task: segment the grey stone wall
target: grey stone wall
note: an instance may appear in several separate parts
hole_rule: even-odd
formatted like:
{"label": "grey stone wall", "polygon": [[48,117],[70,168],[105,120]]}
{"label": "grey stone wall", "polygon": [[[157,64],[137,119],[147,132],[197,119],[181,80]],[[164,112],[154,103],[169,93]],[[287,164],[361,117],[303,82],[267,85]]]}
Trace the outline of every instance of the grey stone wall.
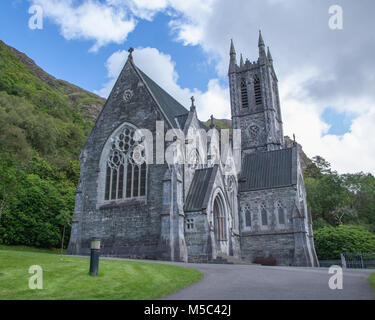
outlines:
{"label": "grey stone wall", "polygon": [[[125,122],[131,123],[139,128],[146,128],[152,131],[155,140],[155,121],[161,119],[161,115],[151,97],[131,64],[127,62],[85,145],[81,155],[81,179],[76,198],[76,210],[74,218],[73,231],[68,250],[68,254],[89,254],[90,237],[96,236],[102,238],[102,254],[128,257],[151,258],[158,258],[162,257],[160,242],[161,234],[161,213],[163,209],[163,177],[167,168],[167,165],[153,165],[148,167],[147,177],[146,196],[142,199],[115,201],[103,201],[105,184],[100,174],[100,162],[104,146],[107,140],[116,129]],[[126,90],[131,90],[133,94],[129,102],[125,102],[123,95]]]}
{"label": "grey stone wall", "polygon": [[[240,193],[240,214],[241,236],[241,255],[244,260],[251,261],[257,257],[265,257],[272,256],[276,258],[278,264],[285,265],[289,265],[293,264],[294,247],[293,222],[293,209],[296,190],[293,186],[285,188],[281,188]],[[278,209],[277,204],[279,201],[282,205],[284,213],[284,224],[280,224],[278,214]],[[265,207],[267,214],[267,225],[262,225],[261,208]],[[246,226],[246,215],[250,212],[251,216],[251,226]]]}

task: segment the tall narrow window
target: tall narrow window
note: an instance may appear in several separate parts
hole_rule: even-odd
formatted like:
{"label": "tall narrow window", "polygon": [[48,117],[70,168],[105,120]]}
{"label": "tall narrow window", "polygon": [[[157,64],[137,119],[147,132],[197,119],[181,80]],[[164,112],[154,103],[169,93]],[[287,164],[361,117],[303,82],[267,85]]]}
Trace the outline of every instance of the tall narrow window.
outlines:
{"label": "tall narrow window", "polygon": [[139,195],[139,168],[136,164],[134,167],[134,175],[133,192],[133,197],[138,197]]}
{"label": "tall narrow window", "polygon": [[260,80],[258,76],[256,75],[255,74],[254,81],[254,85],[255,103],[257,105],[262,105],[262,96]]}
{"label": "tall narrow window", "polygon": [[268,217],[265,205],[263,203],[261,206],[261,216],[262,224],[263,226],[267,226],[268,224]]}
{"label": "tall narrow window", "polygon": [[248,108],[249,104],[248,103],[248,97],[247,84],[245,79],[242,79],[241,84],[241,98],[242,108]]}
{"label": "tall narrow window", "polygon": [[248,208],[245,212],[245,217],[246,227],[251,227],[252,223],[251,218],[251,213],[249,209]]}
{"label": "tall narrow window", "polygon": [[111,170],[110,166],[107,165],[106,179],[105,194],[105,200],[109,200],[110,187],[111,177]]}
{"label": "tall narrow window", "polygon": [[146,189],[147,167],[145,163],[141,164],[135,163],[133,156],[133,152],[136,147],[142,148],[142,157],[144,157],[144,139],[138,142],[134,140],[135,128],[125,125],[116,132],[115,136],[110,138],[111,140],[111,148],[108,155],[106,167],[105,180],[105,185],[104,200],[116,200],[142,197],[146,195]]}
{"label": "tall narrow window", "polygon": [[285,224],[285,217],[284,210],[280,201],[278,201],[277,204],[277,209],[279,224]]}
{"label": "tall narrow window", "polygon": [[144,196],[145,195],[146,185],[146,165],[144,162],[141,166],[141,181],[140,192],[140,196]]}
{"label": "tall narrow window", "polygon": [[127,180],[126,187],[126,198],[130,198],[131,197],[132,187],[132,179],[133,165],[129,164],[127,166]]}

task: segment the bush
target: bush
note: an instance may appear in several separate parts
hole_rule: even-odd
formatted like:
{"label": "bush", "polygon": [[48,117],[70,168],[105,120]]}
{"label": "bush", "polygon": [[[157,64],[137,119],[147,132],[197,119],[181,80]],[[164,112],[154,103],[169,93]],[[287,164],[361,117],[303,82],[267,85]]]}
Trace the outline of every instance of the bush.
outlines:
{"label": "bush", "polygon": [[314,239],[317,255],[320,260],[340,259],[340,253],[347,252],[375,252],[375,235],[362,227],[347,225],[341,225],[337,227],[326,226],[319,229],[314,232]]}

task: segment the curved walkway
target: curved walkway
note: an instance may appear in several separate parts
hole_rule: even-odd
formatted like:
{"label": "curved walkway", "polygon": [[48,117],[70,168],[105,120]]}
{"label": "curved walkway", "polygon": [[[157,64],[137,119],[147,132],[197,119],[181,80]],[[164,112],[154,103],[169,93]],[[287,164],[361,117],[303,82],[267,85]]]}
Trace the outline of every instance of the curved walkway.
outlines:
{"label": "curved walkway", "polygon": [[137,261],[170,264],[194,268],[200,271],[204,274],[204,278],[200,281],[190,286],[160,299],[165,300],[273,300],[277,299],[288,300],[343,300],[348,299],[353,300],[360,299],[375,300],[375,294],[368,283],[367,279],[370,274],[375,272],[375,270],[362,270],[344,269],[343,274],[343,290],[331,290],[328,285],[328,281],[332,275],[328,273],[328,268],[270,267],[248,265],[191,264],[161,261],[137,260],[101,257],[101,259],[107,259]]}

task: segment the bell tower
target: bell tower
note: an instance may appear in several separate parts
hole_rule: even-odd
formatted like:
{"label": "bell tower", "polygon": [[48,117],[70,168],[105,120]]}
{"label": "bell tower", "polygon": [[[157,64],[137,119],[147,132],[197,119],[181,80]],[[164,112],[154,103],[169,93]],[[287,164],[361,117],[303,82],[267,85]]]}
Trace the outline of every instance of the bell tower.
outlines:
{"label": "bell tower", "polygon": [[229,72],[228,70],[230,92],[232,123],[234,129],[241,129],[242,135],[242,155],[259,151],[268,151],[282,149],[284,145],[283,131],[278,88],[278,80],[273,67],[273,60],[269,48],[266,53],[265,45],[260,30],[258,43],[259,53],[258,61],[250,62],[247,58],[245,63],[241,54],[239,66],[237,63],[236,54],[233,42],[231,39],[230,54]]}

